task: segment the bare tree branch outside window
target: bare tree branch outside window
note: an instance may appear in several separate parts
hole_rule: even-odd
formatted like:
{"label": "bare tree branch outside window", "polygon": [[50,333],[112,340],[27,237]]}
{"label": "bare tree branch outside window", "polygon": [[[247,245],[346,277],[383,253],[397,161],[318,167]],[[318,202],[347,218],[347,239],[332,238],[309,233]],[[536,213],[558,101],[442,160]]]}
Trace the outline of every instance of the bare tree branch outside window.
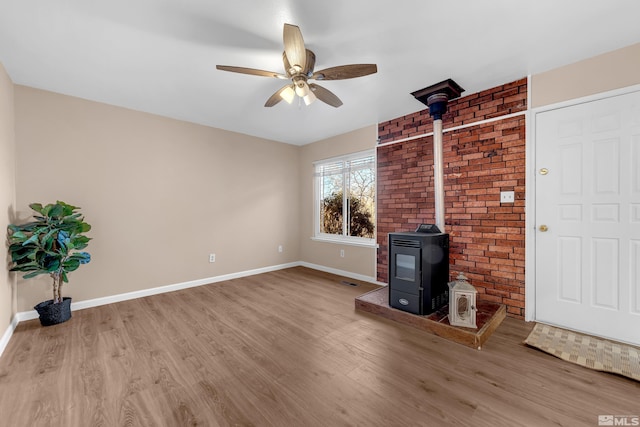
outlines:
{"label": "bare tree branch outside window", "polygon": [[367,156],[361,159],[336,163],[326,164],[319,175],[321,196],[320,205],[320,233],[340,235],[368,238],[375,238],[375,171],[373,165],[373,156]]}

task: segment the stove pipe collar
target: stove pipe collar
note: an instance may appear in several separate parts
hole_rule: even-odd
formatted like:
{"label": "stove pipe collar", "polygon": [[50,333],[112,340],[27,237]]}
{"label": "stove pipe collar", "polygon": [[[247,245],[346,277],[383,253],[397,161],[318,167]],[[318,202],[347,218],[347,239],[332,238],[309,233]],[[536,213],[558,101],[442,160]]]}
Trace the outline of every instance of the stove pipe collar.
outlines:
{"label": "stove pipe collar", "polygon": [[434,120],[441,120],[443,115],[447,110],[447,106],[449,98],[447,94],[443,93],[438,93],[432,95],[428,97],[427,102],[429,109],[430,114]]}
{"label": "stove pipe collar", "polygon": [[464,89],[451,79],[448,79],[438,83],[411,93],[416,99],[429,107],[429,111],[434,120],[441,120],[443,115],[447,110],[447,105],[448,101],[459,97],[464,90]]}

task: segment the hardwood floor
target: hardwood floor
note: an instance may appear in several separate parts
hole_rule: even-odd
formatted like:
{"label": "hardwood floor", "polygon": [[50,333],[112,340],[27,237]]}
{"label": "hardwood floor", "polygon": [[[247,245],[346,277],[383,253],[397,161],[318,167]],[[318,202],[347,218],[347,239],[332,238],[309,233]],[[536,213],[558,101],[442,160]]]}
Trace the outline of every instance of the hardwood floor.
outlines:
{"label": "hardwood floor", "polygon": [[37,320],[20,323],[0,361],[0,424],[8,426],[388,426],[495,426],[598,425],[598,415],[640,415],[640,383],[621,377],[589,370],[560,360],[521,344],[533,325],[508,317],[479,351],[379,317],[354,311],[354,298],[375,287],[364,283],[357,287],[341,284],[339,277],[299,267],[80,311],[76,311],[69,323],[43,328]]}

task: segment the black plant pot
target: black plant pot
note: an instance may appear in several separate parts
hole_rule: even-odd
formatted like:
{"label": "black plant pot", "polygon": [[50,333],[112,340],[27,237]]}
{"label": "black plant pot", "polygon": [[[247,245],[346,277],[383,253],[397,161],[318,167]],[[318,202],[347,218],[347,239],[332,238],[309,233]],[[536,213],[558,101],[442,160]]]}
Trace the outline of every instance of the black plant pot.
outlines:
{"label": "black plant pot", "polygon": [[53,300],[48,300],[40,303],[33,308],[38,312],[40,321],[43,326],[49,326],[65,322],[71,318],[71,310],[70,306],[72,298],[68,297],[63,297],[63,301],[60,303],[53,303]]}

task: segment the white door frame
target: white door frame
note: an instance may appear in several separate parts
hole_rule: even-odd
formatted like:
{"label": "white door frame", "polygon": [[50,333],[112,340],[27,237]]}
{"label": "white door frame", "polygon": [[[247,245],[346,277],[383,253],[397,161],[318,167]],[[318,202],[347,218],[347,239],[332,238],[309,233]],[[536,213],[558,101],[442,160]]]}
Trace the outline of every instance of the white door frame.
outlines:
{"label": "white door frame", "polygon": [[536,172],[535,167],[536,150],[535,152],[536,140],[535,130],[536,122],[536,114],[544,112],[567,107],[612,97],[640,91],[640,84],[587,96],[531,109],[531,76],[528,76],[528,105],[526,123],[526,169],[525,192],[525,308],[525,321],[536,321],[535,297],[536,293],[536,277],[535,273],[536,265],[536,223],[535,214],[536,210],[535,187]]}

